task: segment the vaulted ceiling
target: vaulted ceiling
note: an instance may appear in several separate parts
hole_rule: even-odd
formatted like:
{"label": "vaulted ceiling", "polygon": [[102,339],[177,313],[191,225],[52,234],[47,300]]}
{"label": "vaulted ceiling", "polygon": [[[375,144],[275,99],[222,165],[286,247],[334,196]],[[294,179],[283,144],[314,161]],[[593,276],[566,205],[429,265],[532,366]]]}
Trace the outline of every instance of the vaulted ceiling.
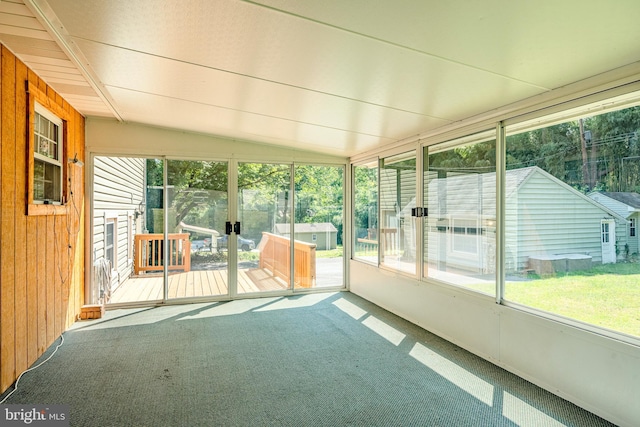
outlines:
{"label": "vaulted ceiling", "polygon": [[508,0],[259,0],[253,1],[217,0],[0,0],[0,40],[85,116],[101,116],[132,122],[347,156],[398,141],[640,60],[640,2],[636,0],[597,1],[589,0],[542,0],[523,2]]}

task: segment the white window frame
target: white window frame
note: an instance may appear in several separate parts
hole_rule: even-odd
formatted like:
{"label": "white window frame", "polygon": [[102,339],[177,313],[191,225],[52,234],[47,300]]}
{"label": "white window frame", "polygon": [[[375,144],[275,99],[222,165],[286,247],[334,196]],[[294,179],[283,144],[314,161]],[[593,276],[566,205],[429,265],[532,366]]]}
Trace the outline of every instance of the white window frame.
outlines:
{"label": "white window frame", "polygon": [[[482,235],[482,231],[480,227],[480,222],[478,218],[460,217],[455,217],[451,216],[449,223],[450,223],[449,230],[451,242],[450,247],[452,253],[464,255],[468,256],[477,257],[479,253],[479,241],[478,237]],[[473,238],[475,243],[473,252],[456,248],[456,237],[462,237],[467,238]],[[475,227],[472,227],[466,224],[462,227],[456,226],[456,221],[461,222],[471,222],[475,223]],[[464,228],[464,233],[456,233],[456,228]],[[475,234],[469,234],[468,231],[471,228],[475,228],[476,232]]]}
{"label": "white window frame", "polygon": [[41,198],[36,198],[35,189],[36,185],[35,166],[31,172],[34,182],[32,195],[34,204],[47,204],[60,205],[63,203],[64,185],[64,170],[63,166],[64,156],[64,132],[63,120],[40,104],[35,102],[34,107],[35,113],[33,118],[34,124],[33,137],[34,145],[38,145],[43,138],[50,139],[45,136],[37,133],[35,123],[39,115],[57,127],[57,149],[55,155],[55,159],[40,153],[38,147],[34,146],[33,151],[34,163],[36,160],[53,166],[59,169],[58,178],[58,193],[55,198],[51,199]]}
{"label": "white window frame", "polygon": [[610,241],[610,223],[608,222],[602,221],[601,224],[601,243],[609,243]]}
{"label": "white window frame", "polygon": [[629,236],[632,237],[636,237],[637,235],[637,223],[636,218],[629,218]]}

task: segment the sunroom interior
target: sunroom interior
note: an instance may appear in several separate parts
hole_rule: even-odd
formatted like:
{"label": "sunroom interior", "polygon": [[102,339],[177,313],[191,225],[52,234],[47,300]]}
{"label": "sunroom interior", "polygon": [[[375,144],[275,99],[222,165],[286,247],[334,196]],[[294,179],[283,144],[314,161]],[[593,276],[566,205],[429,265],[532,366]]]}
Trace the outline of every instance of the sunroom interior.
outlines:
{"label": "sunroom interior", "polygon": [[3,393],[63,332],[93,310],[349,291],[617,425],[640,424],[640,236],[636,230],[640,205],[620,202],[640,193],[640,5],[631,0],[608,3],[578,1],[518,3],[500,0],[481,2],[304,2],[276,0],[162,2],[162,7],[143,1],[1,0],[0,37],[2,48],[2,182],[1,389]]}

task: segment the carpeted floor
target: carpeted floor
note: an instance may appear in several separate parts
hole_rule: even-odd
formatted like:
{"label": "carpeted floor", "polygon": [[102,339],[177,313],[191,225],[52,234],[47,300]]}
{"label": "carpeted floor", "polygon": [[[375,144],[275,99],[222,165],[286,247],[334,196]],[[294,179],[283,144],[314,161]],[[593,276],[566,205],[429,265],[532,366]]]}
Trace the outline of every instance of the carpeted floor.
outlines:
{"label": "carpeted floor", "polygon": [[[610,423],[421,329],[348,292],[152,308],[109,311],[102,320],[79,322],[64,334],[65,342],[47,363],[22,377],[18,389],[5,403],[69,404],[71,426],[358,426],[604,426]],[[55,345],[40,359],[49,355]]]}

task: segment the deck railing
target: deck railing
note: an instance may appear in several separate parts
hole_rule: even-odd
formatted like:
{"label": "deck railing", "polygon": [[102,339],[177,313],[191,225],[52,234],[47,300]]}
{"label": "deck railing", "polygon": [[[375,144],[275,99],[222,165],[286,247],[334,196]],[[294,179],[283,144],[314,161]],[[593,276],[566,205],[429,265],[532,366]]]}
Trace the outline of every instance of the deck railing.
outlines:
{"label": "deck railing", "polygon": [[[163,271],[164,259],[164,234],[136,234],[134,240],[134,272],[137,276],[142,273],[151,272]],[[168,235],[169,260],[168,267],[169,271],[179,270],[185,272],[190,271],[191,253],[189,237],[189,233],[176,233]]]}
{"label": "deck railing", "polygon": [[393,255],[397,254],[399,248],[398,235],[398,228],[380,228],[380,240],[375,238],[375,234],[370,229],[367,238],[361,238],[355,239],[358,245],[358,249],[367,252],[377,250],[379,245],[381,253],[385,255]]}
{"label": "deck railing", "polygon": [[[263,232],[263,237],[260,244],[260,259],[259,264],[260,268],[271,272],[273,276],[281,279],[287,283],[290,283],[291,262],[290,251],[291,241],[288,237],[280,236],[271,233]],[[294,286],[307,288],[314,287],[316,283],[316,245],[305,242],[294,240]]]}

